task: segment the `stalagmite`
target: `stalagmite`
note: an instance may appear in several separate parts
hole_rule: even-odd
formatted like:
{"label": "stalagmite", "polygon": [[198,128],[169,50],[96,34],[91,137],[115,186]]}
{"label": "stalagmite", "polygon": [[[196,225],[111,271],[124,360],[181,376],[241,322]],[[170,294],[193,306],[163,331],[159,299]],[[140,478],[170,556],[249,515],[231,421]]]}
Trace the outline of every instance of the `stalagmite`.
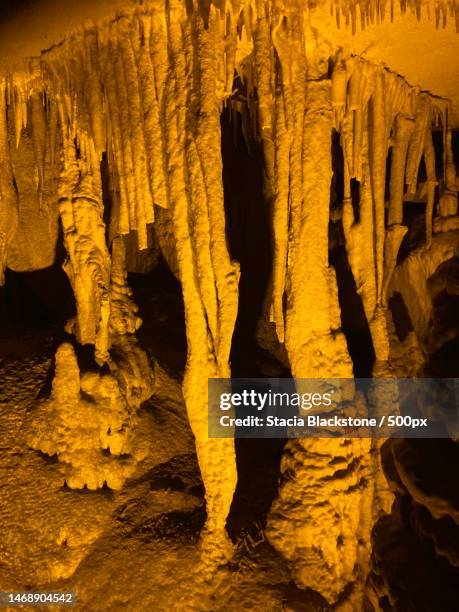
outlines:
{"label": "stalagmite", "polygon": [[135,470],[138,463],[144,459],[149,450],[138,426],[137,408],[152,394],[154,381],[146,354],[138,345],[134,333],[140,323],[127,285],[122,238],[114,240],[112,255],[113,263],[111,274],[109,328],[115,352],[109,359],[109,371],[89,372],[80,371],[73,346],[68,343],[61,344],[56,354],[56,370],[50,398],[39,402],[25,431],[26,438],[31,447],[50,455],[56,455],[61,463],[61,474],[69,488],[99,489],[105,485],[112,489],[119,489]]}

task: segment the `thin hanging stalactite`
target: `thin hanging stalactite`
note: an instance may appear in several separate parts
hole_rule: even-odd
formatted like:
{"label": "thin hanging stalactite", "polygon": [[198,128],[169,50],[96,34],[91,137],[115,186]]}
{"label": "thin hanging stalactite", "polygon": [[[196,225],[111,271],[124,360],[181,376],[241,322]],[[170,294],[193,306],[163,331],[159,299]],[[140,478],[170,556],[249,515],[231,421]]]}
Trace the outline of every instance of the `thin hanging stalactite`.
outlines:
{"label": "thin hanging stalactite", "polygon": [[16,191],[14,187],[14,178],[10,152],[10,147],[8,125],[7,100],[6,101],[7,87],[6,79],[0,78],[0,287],[4,285],[5,281],[5,269],[8,263],[9,250],[12,247],[15,234],[19,221],[18,199]]}

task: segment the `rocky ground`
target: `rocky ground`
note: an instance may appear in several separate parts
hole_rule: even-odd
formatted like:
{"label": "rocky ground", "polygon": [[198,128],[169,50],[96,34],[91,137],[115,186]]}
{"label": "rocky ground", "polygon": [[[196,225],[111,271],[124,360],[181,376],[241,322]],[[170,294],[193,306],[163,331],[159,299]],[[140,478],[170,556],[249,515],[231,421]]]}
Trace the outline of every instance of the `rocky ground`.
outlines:
{"label": "rocky ground", "polygon": [[[0,540],[2,544],[0,567],[0,590],[22,591],[26,589],[76,592],[78,610],[256,610],[327,610],[327,606],[312,593],[301,591],[294,586],[286,564],[265,539],[263,521],[270,502],[250,505],[248,490],[253,492],[254,480],[265,489],[276,482],[276,455],[267,460],[268,479],[263,477],[262,465],[242,479],[232,517],[233,558],[209,579],[203,579],[199,558],[199,534],[205,519],[204,493],[181,391],[180,376],[184,363],[184,335],[178,324],[181,304],[172,290],[153,293],[140,285],[137,294],[145,321],[140,337],[154,364],[156,380],[155,394],[140,407],[140,425],[151,439],[150,452],[121,490],[72,490],[67,487],[57,459],[29,449],[22,434],[37,398],[49,394],[53,368],[53,357],[60,331],[52,327],[2,334],[0,410]],[[252,448],[241,451],[257,455]],[[85,367],[83,355],[79,367]]]}

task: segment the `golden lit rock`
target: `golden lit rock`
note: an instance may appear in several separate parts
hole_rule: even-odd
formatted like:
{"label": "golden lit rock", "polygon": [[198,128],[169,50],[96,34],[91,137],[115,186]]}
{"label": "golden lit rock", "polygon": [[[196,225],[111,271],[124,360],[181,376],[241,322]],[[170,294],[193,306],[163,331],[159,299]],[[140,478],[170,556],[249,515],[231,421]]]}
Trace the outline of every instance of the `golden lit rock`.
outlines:
{"label": "golden lit rock", "polygon": [[[447,468],[436,456],[444,445],[454,467],[458,442],[330,438],[239,440],[209,437],[208,380],[229,377],[350,379],[346,399],[353,414],[366,415],[372,403],[380,416],[400,410],[395,377],[456,377],[457,354],[458,160],[458,3],[452,0],[403,2],[236,0],[113,0],[69,2],[42,0],[33,7],[8,2],[0,21],[0,313],[6,388],[0,397],[5,441],[0,450],[0,539],[5,542],[0,565],[0,591],[75,589],[81,609],[312,610],[414,609],[419,601],[416,588],[403,582],[419,547],[419,565],[430,569],[438,556],[457,572],[457,502],[453,481],[439,486],[419,443],[424,441],[438,472]],[[457,591],[442,568],[435,572],[439,609],[447,610]],[[368,398],[354,386],[354,378],[370,378]],[[391,379],[383,392],[377,384],[379,378]]]}

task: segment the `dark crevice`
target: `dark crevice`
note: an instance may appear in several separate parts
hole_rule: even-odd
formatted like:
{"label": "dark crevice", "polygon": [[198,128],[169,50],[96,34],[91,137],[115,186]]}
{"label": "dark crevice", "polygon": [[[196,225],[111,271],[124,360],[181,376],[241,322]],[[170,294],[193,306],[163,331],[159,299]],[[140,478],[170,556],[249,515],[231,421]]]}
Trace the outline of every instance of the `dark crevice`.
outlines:
{"label": "dark crevice", "polygon": [[157,266],[150,274],[129,273],[128,278],[128,283],[132,290],[134,300],[139,309],[138,313],[143,323],[137,332],[138,340],[143,349],[165,368],[176,376],[182,377],[185,369],[187,349],[184,308],[181,286],[170,270],[164,259],[161,255]]}
{"label": "dark crevice", "polygon": [[338,287],[338,296],[341,313],[342,330],[345,335],[350,356],[352,360],[354,376],[358,378],[367,378],[371,376],[375,360],[375,354],[369,327],[364,310],[361,298],[358,294],[354,278],[348,262],[346,251],[343,246],[330,252],[330,262],[335,268]]}
{"label": "dark crevice", "polygon": [[5,276],[5,285],[0,288],[0,328],[37,330],[46,328],[54,325],[63,326],[66,320],[75,314],[76,310],[73,292],[67,277],[60,264],[56,263],[47,268],[31,272],[17,272],[7,269]]}
{"label": "dark crevice", "polygon": [[113,205],[110,180],[110,175],[107,152],[103,152],[100,164],[103,208],[103,219],[105,226],[106,237],[107,243],[109,243],[110,221],[112,214],[112,209]]}
{"label": "dark crevice", "polygon": [[250,141],[250,149],[244,140],[240,122],[231,122],[228,113],[223,113],[221,122],[222,134],[223,177],[228,246],[231,257],[239,262],[241,274],[239,285],[239,305],[232,345],[231,358],[234,376],[255,376],[256,330],[271,274],[272,259],[271,230],[269,219],[269,205],[263,195],[263,153],[260,143]]}
{"label": "dark crevice", "polygon": [[[263,367],[259,364],[267,357],[257,344],[256,332],[272,271],[272,240],[269,216],[269,204],[264,197],[263,184],[264,157],[261,144],[254,141],[246,142],[242,131],[240,116],[231,121],[228,113],[224,112],[221,119],[222,139],[223,178],[228,245],[231,257],[240,262],[239,303],[238,314],[232,341],[231,355],[232,377],[265,377]],[[227,524],[228,533],[235,540],[250,524],[259,523],[264,524],[267,513],[277,492],[281,456],[285,439],[235,439],[238,482]]]}
{"label": "dark crevice", "polygon": [[[338,296],[341,313],[342,330],[346,338],[349,353],[353,363],[354,376],[363,378],[370,377],[375,359],[375,355],[371,335],[361,299],[357,291],[354,277],[349,264],[345,247],[345,241],[342,223],[342,203],[344,179],[344,162],[338,134],[335,131],[332,141],[332,159],[333,175],[330,198],[329,251],[329,264],[335,268],[338,287]],[[359,181],[351,181],[351,192],[355,217],[359,214]]]}
{"label": "dark crevice", "polygon": [[359,224],[360,220],[360,183],[356,178],[352,178],[350,182],[350,187],[352,204],[354,216],[354,222]]}
{"label": "dark crevice", "polygon": [[397,265],[403,262],[413,250],[424,245],[426,240],[426,227],[425,222],[426,204],[422,202],[405,202],[403,206],[403,223],[408,229],[402,241],[397,257]]}
{"label": "dark crevice", "polygon": [[394,292],[388,301],[388,305],[391,312],[392,318],[397,336],[402,343],[410,332],[413,331],[413,327],[409,313],[402,296],[399,292]]}

